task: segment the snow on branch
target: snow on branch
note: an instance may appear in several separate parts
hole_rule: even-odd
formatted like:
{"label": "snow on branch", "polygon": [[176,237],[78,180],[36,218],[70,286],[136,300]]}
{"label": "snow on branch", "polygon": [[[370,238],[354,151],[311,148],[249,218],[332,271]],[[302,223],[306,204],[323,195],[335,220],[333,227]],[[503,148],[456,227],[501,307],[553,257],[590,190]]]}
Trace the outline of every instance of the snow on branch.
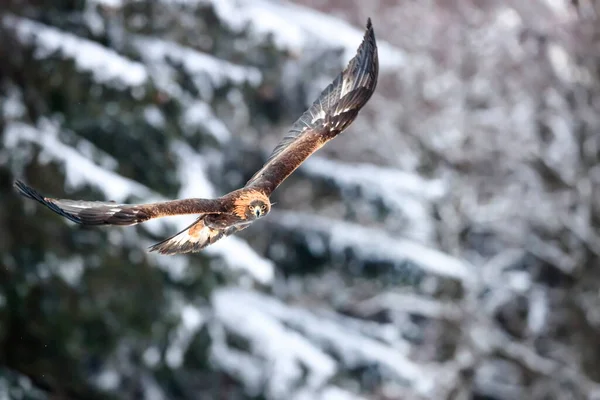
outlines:
{"label": "snow on branch", "polygon": [[[216,318],[228,332],[232,332],[248,341],[252,349],[253,356],[263,359],[262,376],[252,376],[266,383],[268,393],[274,398],[285,398],[306,378],[306,385],[312,388],[317,388],[323,385],[337,371],[337,364],[335,360],[298,333],[288,328],[280,321],[270,315],[261,307],[249,302],[247,296],[253,297],[253,292],[246,292],[233,289],[220,289],[213,293],[212,301]],[[247,382],[252,387],[259,386],[258,382]],[[216,357],[212,357],[213,361],[219,365],[221,361]],[[217,352],[223,352],[222,348],[217,347]],[[232,368],[227,364],[222,366]]]}
{"label": "snow on branch", "polygon": [[322,389],[317,391],[309,390],[301,390],[297,392],[291,400],[366,400],[366,398],[358,395],[354,393],[335,386],[327,386]]}
{"label": "snow on branch", "polygon": [[121,0],[88,0],[85,2],[89,5],[100,5],[105,7],[114,8],[119,8],[123,6],[123,1]]}
{"label": "snow on branch", "polygon": [[457,321],[464,316],[458,304],[428,298],[412,293],[384,292],[355,305],[356,310],[362,314],[372,314],[383,309],[404,313],[410,313],[430,318],[443,319]]}
{"label": "snow on branch", "polygon": [[351,164],[319,157],[312,157],[302,165],[300,170],[305,174],[332,182],[335,186],[341,189],[342,195],[350,188],[352,193],[358,188],[361,196],[372,202],[380,202],[390,210],[401,212],[403,217],[407,219],[407,235],[422,242],[427,243],[432,241],[435,233],[435,225],[428,207],[428,201],[437,200],[445,194],[446,188],[441,180],[428,180],[414,174],[394,169],[363,163],[355,163]]}
{"label": "snow on branch", "polygon": [[41,146],[40,160],[47,162],[55,160],[65,164],[65,173],[67,184],[71,187],[78,187],[87,183],[102,191],[106,199],[122,202],[131,197],[157,198],[158,196],[146,187],[130,179],[121,176],[107,169],[106,162],[104,166],[99,166],[90,159],[89,154],[92,144],[82,139],[84,151],[77,151],[72,147],[61,142],[59,138],[59,127],[50,120],[42,119],[37,127],[18,122],[14,122],[7,125],[4,131],[4,147],[9,148],[14,148],[21,142],[35,143]]}
{"label": "snow on branch", "polygon": [[[434,388],[437,371],[434,367],[420,366],[409,359],[405,353],[394,346],[366,336],[354,327],[334,320],[316,315],[304,309],[287,305],[272,297],[252,291],[234,288],[225,288],[212,293],[216,317],[228,330],[249,340],[256,351],[267,353],[259,355],[267,358],[275,366],[290,363],[290,358],[300,357],[296,352],[302,352],[305,365],[316,384],[323,385],[335,371],[335,361],[327,362],[322,350],[334,354],[344,368],[352,368],[367,365],[376,365],[388,377],[404,384],[424,396]],[[270,371],[270,385],[277,385],[282,388],[292,383],[289,375],[276,376]],[[290,346],[302,336],[301,346]]]}
{"label": "snow on branch", "polygon": [[377,229],[369,228],[350,223],[317,216],[308,213],[294,212],[271,212],[270,222],[283,228],[311,236],[317,233],[326,238],[329,251],[335,254],[344,254],[349,248],[359,257],[364,260],[387,261],[397,264],[410,262],[430,273],[460,280],[464,283],[472,284],[473,274],[470,264],[436,250],[405,239],[393,237]]}
{"label": "snow on branch", "polygon": [[182,115],[181,120],[182,129],[187,133],[193,132],[196,129],[200,128],[205,130],[221,144],[228,142],[231,137],[231,133],[223,121],[216,117],[209,104],[199,100],[190,100]]}
{"label": "snow on branch", "polygon": [[398,197],[399,194],[411,195],[417,198],[428,200],[436,200],[444,195],[446,191],[445,184],[440,180],[427,180],[417,174],[410,173],[395,169],[383,167],[365,163],[346,163],[317,156],[313,156],[302,165],[301,171],[311,176],[332,180],[338,187],[357,187],[369,197],[376,197],[395,208],[400,208]]}
{"label": "snow on branch", "polygon": [[190,75],[195,76],[201,76],[207,79],[211,86],[211,88],[223,86],[229,81],[237,85],[247,83],[253,86],[259,85],[262,80],[262,75],[259,70],[253,67],[237,65],[202,52],[178,44],[174,42],[153,38],[138,36],[132,42],[143,59],[148,63],[173,63],[181,64]]}
{"label": "snow on branch", "polygon": [[[197,333],[206,323],[209,315],[209,310],[205,308],[201,308],[175,297],[171,306],[173,313],[180,313],[180,323],[170,336],[170,341],[165,353],[165,360],[171,369],[179,368],[183,363],[184,357]],[[153,358],[157,358],[152,354],[154,350],[150,350],[150,354],[146,354],[146,362],[152,364]]]}
{"label": "snow on branch", "polygon": [[[262,37],[271,36],[278,47],[285,49],[299,52],[317,43],[325,43],[333,47],[343,47],[345,53],[344,58],[348,60],[354,55],[364,33],[363,27],[355,27],[333,16],[306,7],[293,4],[289,2],[277,2],[262,0],[210,0],[219,18],[230,26],[234,31],[239,31],[249,26],[256,35]],[[385,42],[378,40],[380,66],[382,70],[394,70],[402,66],[405,61],[405,54],[400,50]],[[378,23],[374,21],[376,29]]]}
{"label": "snow on branch", "polygon": [[74,35],[29,19],[6,15],[2,20],[4,26],[11,29],[17,34],[17,38],[24,43],[35,47],[35,57],[42,59],[46,58],[55,53],[59,53],[65,58],[73,60],[80,70],[91,73],[95,80],[100,83],[110,84],[119,88],[123,86],[135,87],[143,85],[148,79],[147,71],[142,64],[132,61],[97,43]]}

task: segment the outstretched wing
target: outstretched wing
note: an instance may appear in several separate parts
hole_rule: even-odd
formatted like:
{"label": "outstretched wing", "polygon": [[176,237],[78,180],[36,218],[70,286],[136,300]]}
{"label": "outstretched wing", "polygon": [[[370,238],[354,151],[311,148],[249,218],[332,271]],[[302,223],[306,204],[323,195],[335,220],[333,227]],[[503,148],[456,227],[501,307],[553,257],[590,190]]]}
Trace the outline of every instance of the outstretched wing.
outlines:
{"label": "outstretched wing", "polygon": [[58,214],[76,223],[84,225],[132,225],[156,218],[177,215],[192,214],[221,213],[225,212],[223,204],[217,199],[188,199],[136,205],[124,204],[118,204],[113,202],[83,201],[64,199],[56,199],[45,197],[34,189],[17,180],[14,185],[21,195],[39,202]]}
{"label": "outstretched wing", "polygon": [[221,228],[214,228],[205,223],[205,215],[198,218],[195,222],[180,232],[150,247],[149,251],[156,251],[162,254],[169,255],[193,252],[197,252],[209,245],[214,243],[220,239],[245,229],[250,224],[237,225]]}
{"label": "outstretched wing", "polygon": [[288,134],[276,147],[265,164],[247,183],[246,187],[254,187],[260,190],[268,196],[307,158],[321,147],[340,133],[353,122],[361,108],[365,105],[372,95],[376,87],[378,75],[378,58],[376,42],[371,20],[369,19],[364,37],[355,57],[351,60],[346,68],[320,95],[312,105],[293,125]]}

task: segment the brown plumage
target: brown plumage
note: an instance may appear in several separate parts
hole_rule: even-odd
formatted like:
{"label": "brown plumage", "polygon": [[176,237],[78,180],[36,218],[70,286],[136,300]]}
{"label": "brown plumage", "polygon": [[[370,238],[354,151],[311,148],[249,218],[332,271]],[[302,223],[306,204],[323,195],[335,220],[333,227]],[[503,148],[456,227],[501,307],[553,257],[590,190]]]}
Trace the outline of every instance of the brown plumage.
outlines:
{"label": "brown plumage", "polygon": [[58,214],[76,223],[84,225],[133,225],[152,219],[176,215],[195,214],[200,215],[192,224],[180,232],[152,246],[149,250],[167,254],[196,252],[224,237],[243,230],[255,220],[268,214],[271,206],[269,198],[273,191],[312,154],[350,125],[374,92],[378,76],[378,56],[374,32],[369,18],[363,40],[355,56],[331,84],[326,87],[315,102],[293,125],[288,134],[276,147],[263,166],[247,183],[244,187],[216,199],[187,199],[135,205],[104,202],[46,198],[19,180],[15,182],[16,189],[24,196],[39,202]]}

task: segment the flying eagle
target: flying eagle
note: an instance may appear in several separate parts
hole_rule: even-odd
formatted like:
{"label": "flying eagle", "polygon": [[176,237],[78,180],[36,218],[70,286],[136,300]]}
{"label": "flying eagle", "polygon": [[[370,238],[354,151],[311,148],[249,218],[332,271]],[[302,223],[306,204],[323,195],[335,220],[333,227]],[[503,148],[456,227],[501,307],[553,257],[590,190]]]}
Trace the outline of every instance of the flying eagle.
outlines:
{"label": "flying eagle", "polygon": [[276,188],[312,154],[347,128],[354,120],[361,109],[371,97],[376,87],[378,76],[378,58],[376,41],[372,25],[369,18],[363,40],[355,55],[344,70],[322,92],[316,101],[293,125],[286,136],[275,148],[262,168],[241,188],[216,199],[202,199],[194,198],[146,204],[133,205],[110,202],[87,201],[47,198],[19,180],[15,182],[16,189],[24,196],[39,202],[58,214],[76,223],[89,226],[106,225],[134,225],[151,219],[184,214],[195,214],[200,215],[192,224],[180,232],[152,246],[148,250],[166,254],[196,252],[224,237],[245,229],[253,222],[269,213],[271,205],[269,197]]}

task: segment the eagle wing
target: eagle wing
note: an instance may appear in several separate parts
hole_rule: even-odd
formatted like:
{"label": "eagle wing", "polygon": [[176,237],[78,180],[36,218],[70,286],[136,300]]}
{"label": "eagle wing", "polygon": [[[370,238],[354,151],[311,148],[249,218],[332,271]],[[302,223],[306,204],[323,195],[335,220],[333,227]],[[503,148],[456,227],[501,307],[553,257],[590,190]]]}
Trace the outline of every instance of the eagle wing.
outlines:
{"label": "eagle wing", "polygon": [[369,18],[363,40],[355,56],[349,63],[343,72],[338,75],[333,82],[324,89],[318,98],[312,105],[293,125],[284,139],[278,144],[261,169],[247,182],[246,187],[252,187],[260,190],[268,196],[295,170],[313,153],[344,130],[353,122],[361,108],[365,105],[372,95],[376,87],[379,67],[376,41],[372,25]]}
{"label": "eagle wing", "polygon": [[146,204],[118,204],[114,202],[86,201],[63,199],[56,199],[45,197],[34,189],[17,180],[14,185],[21,195],[39,202],[56,213],[78,224],[91,226],[104,225],[119,225],[123,226],[137,224],[151,219],[169,216],[191,214],[220,214],[226,211],[224,205],[217,199],[187,199]]}
{"label": "eagle wing", "polygon": [[208,224],[204,215],[198,218],[195,222],[181,231],[166,239],[150,247],[149,251],[156,251],[162,254],[167,255],[179,254],[193,252],[197,252],[223,238],[240,231],[249,226],[249,224],[241,224],[224,227],[215,227]]}

